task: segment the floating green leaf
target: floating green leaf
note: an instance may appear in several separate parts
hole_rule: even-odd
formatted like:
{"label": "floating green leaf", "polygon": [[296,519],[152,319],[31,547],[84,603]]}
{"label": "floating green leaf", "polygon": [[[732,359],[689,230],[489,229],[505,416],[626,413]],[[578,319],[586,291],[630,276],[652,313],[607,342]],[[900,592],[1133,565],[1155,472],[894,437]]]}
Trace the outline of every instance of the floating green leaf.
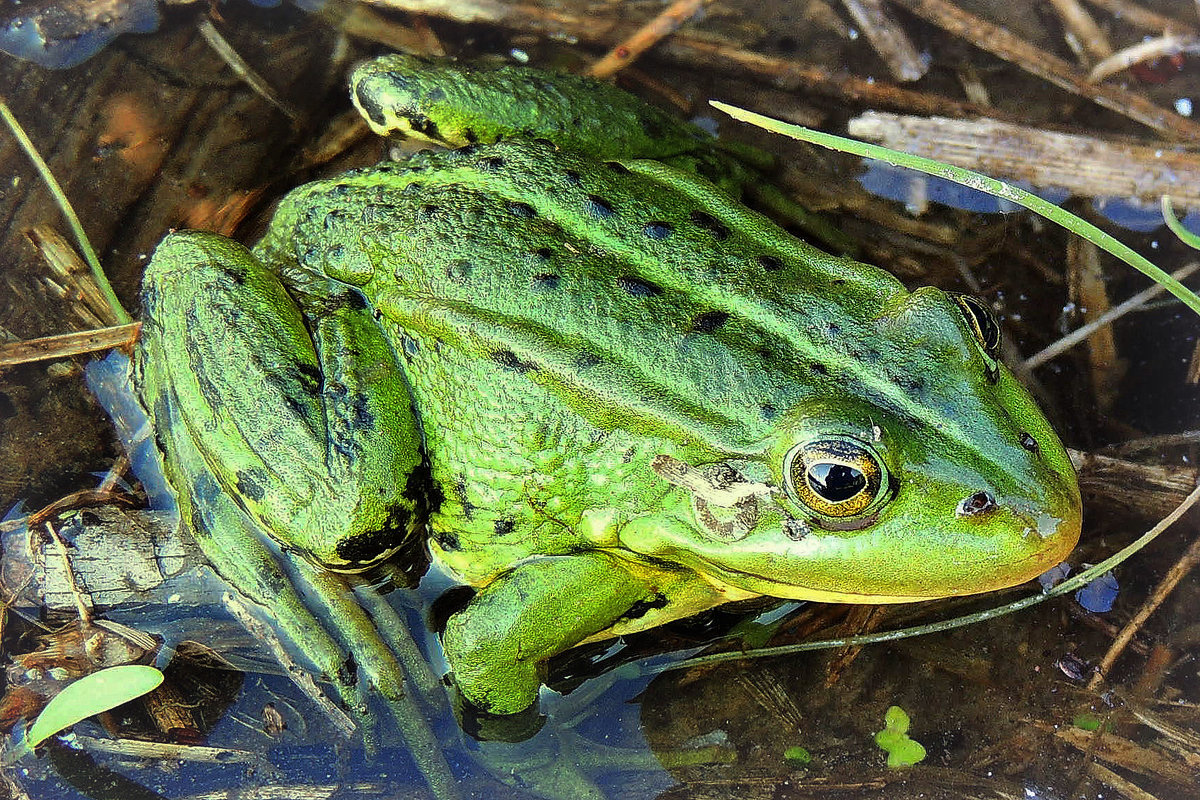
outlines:
{"label": "floating green leaf", "polygon": [[1074,727],[1087,731],[1094,731],[1100,728],[1101,724],[1101,719],[1094,714],[1088,712],[1084,712],[1077,715],[1074,719],[1072,723]]}
{"label": "floating green leaf", "polygon": [[93,715],[110,710],[151,691],[161,684],[164,678],[163,673],[154,667],[139,665],[123,665],[100,670],[83,677],[68,685],[48,703],[29,730],[26,737],[26,747],[31,750],[53,735]]}
{"label": "floating green leaf", "polygon": [[892,769],[911,766],[923,760],[926,755],[926,750],[921,744],[910,738],[907,733],[910,725],[910,718],[904,710],[897,706],[891,706],[885,713],[885,729],[875,734],[875,740],[879,747],[888,753],[887,766]]}

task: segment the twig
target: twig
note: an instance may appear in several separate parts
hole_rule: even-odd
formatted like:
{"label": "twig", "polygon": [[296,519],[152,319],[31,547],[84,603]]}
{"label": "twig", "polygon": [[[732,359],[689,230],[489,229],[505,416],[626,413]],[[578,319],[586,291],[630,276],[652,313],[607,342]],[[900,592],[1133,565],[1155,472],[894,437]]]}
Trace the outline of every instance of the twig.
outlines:
{"label": "twig", "polygon": [[254,71],[219,32],[207,17],[198,22],[198,29],[207,43],[252,90],[294,122],[300,117],[299,113],[279,97],[265,80]]}
{"label": "twig", "polygon": [[1087,0],[1090,4],[1106,11],[1125,22],[1146,32],[1159,33],[1166,31],[1188,34],[1194,34],[1198,32],[1196,28],[1185,21],[1163,15],[1127,0]]}
{"label": "twig", "polygon": [[1166,134],[1193,141],[1200,141],[1200,125],[1173,112],[1156,105],[1141,95],[1115,86],[1091,84],[1083,73],[1068,62],[1045,52],[1002,27],[941,0],[894,0],[900,5],[953,35],[965,39],[980,48],[1064,89]]}
{"label": "twig", "polygon": [[744,70],[780,88],[789,89],[800,87],[807,91],[873,107],[899,108],[912,113],[961,117],[978,116],[1002,116],[997,110],[986,106],[952,100],[940,95],[906,89],[885,81],[861,78],[830,70],[820,66],[772,56],[685,36],[676,36],[662,44],[657,52],[684,64],[719,63]]}
{"label": "twig", "polygon": [[82,592],[79,588],[68,550],[65,542],[49,521],[45,521],[44,526],[53,542],[62,561],[66,583],[73,596],[81,625],[81,629],[89,625],[92,620],[92,613],[84,599]]}
{"label": "twig", "polygon": [[635,33],[613,48],[589,68],[587,74],[597,78],[607,78],[634,61],[645,51],[673,33],[700,11],[703,6],[710,4],[713,0],[677,0],[640,28]]}
{"label": "twig", "polygon": [[1037,186],[1063,188],[1078,196],[1132,198],[1156,205],[1163,194],[1171,194],[1180,204],[1192,209],[1200,208],[1200,155],[1180,148],[1170,148],[1011,124],[988,118],[968,120],[903,115],[871,110],[849,121],[849,131],[852,136],[1007,179],[1027,181]]}
{"label": "twig", "polygon": [[[1157,283],[1127,299],[1093,321],[1079,328],[1026,359],[1021,366],[1023,370],[1032,370],[1055,358],[1084,340],[1096,330],[1144,304],[1164,291],[1164,287]],[[1177,280],[1185,279],[1200,268],[1200,263],[1192,262],[1171,274]]]}
{"label": "twig", "polygon": [[1104,59],[1112,53],[1113,49],[1106,36],[1089,14],[1080,4],[1078,0],[1049,0],[1069,33],[1077,40],[1087,55],[1094,59]]}
{"label": "twig", "polygon": [[860,27],[868,40],[886,64],[895,79],[901,81],[915,81],[924,76],[928,69],[928,57],[923,57],[902,29],[887,11],[881,0],[842,0],[843,6]]}
{"label": "twig", "polygon": [[19,341],[0,345],[0,368],[11,367],[19,364],[61,358],[120,347],[125,348],[131,347],[137,340],[142,323],[135,322],[112,327]]}
{"label": "twig", "polygon": [[1179,560],[1174,564],[1152,594],[1116,637],[1087,685],[1089,689],[1096,689],[1132,639],[1148,619],[1176,586],[1200,561],[1200,537],[1197,537]]}
{"label": "twig", "polygon": [[285,670],[288,677],[326,716],[333,726],[347,739],[353,736],[356,726],[344,710],[331,700],[327,694],[316,684],[311,673],[293,659],[281,640],[271,626],[262,623],[233,592],[225,592],[222,597],[226,609],[242,626],[249,633],[262,644]]}
{"label": "twig", "polygon": [[[1100,318],[1111,310],[1108,288],[1101,264],[1099,248],[1087,241],[1072,236],[1067,242],[1068,297],[1082,313],[1085,320]],[[1092,394],[1096,407],[1102,414],[1110,411],[1118,394],[1118,385],[1126,367],[1119,357],[1115,336],[1111,325],[1097,327],[1088,340],[1087,355],[1090,371]]]}
{"label": "twig", "polygon": [[1094,65],[1088,76],[1089,81],[1098,82],[1137,63],[1187,52],[1195,52],[1200,49],[1200,37],[1189,35],[1177,35],[1171,34],[1144,41],[1116,52]]}

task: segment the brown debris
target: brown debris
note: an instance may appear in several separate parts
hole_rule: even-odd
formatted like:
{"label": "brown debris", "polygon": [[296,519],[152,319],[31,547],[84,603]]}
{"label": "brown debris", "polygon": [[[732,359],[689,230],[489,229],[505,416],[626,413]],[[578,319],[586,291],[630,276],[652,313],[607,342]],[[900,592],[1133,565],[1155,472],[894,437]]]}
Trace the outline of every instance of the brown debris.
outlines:
{"label": "brown debris", "polygon": [[597,78],[607,78],[634,61],[644,52],[677,30],[713,0],[676,0],[672,4],[640,28],[631,36],[610,50],[607,54],[588,69],[588,74]]}
{"label": "brown debris", "polygon": [[[1085,322],[1093,322],[1112,308],[1107,295],[1107,284],[1101,264],[1099,249],[1093,244],[1077,237],[1068,239],[1066,263],[1068,272],[1068,296],[1078,309]],[[1098,409],[1106,413],[1116,400],[1120,381],[1125,371],[1125,363],[1119,358],[1113,327],[1109,324],[1097,328],[1088,338],[1088,358],[1093,396]]]}
{"label": "brown debris", "polygon": [[895,0],[902,6],[953,35],[964,39],[980,48],[1060,87],[1167,135],[1194,142],[1200,142],[1200,124],[1154,104],[1140,94],[1114,86],[1092,84],[1084,73],[1069,63],[1021,39],[1002,27],[941,0]]}

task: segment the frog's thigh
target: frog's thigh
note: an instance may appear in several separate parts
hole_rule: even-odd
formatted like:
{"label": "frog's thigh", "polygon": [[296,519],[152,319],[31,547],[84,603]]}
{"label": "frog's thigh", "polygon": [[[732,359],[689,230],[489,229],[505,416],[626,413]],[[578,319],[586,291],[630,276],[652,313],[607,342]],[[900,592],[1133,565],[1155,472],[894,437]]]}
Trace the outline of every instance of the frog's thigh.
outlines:
{"label": "frog's thigh", "polygon": [[549,557],[525,563],[505,573],[481,590],[464,610],[450,617],[442,640],[459,689],[466,698],[481,709],[498,714],[517,713],[535,703],[541,683],[540,665],[549,657],[570,648],[594,634],[609,627],[640,602],[654,600],[656,588],[628,572],[619,561],[599,552],[568,556]]}
{"label": "frog's thigh", "polygon": [[348,292],[330,296],[321,316],[312,323],[316,342],[296,305],[274,273],[240,244],[214,234],[186,231],[170,235],[159,247],[143,279],[144,328],[139,353],[140,390],[160,426],[159,398],[174,397],[178,417],[211,473],[251,516],[280,539],[308,552],[326,564],[352,566],[397,545],[419,523],[421,453],[409,398],[395,358],[361,298]]}

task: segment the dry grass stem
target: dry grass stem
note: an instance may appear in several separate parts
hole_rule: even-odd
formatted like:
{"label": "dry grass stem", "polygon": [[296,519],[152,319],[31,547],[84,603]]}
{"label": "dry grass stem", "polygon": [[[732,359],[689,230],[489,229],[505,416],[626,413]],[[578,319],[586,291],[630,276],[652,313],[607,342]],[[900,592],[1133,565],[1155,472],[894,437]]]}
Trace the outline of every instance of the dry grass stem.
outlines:
{"label": "dry grass stem", "polygon": [[131,324],[12,342],[0,346],[0,369],[26,363],[56,359],[117,348],[129,348],[136,342],[141,326],[140,321]]}
{"label": "dry grass stem", "polygon": [[1067,31],[1079,44],[1092,61],[1106,58],[1112,53],[1113,49],[1106,35],[1087,11],[1077,0],[1050,0],[1050,4],[1058,15]]}
{"label": "dry grass stem", "polygon": [[1083,72],[1069,63],[1023,40],[1004,28],[941,0],[895,0],[900,5],[953,35],[962,38],[980,48],[1068,91],[1170,136],[1192,141],[1200,141],[1200,125],[1152,102],[1141,94],[1114,86],[1091,84]]}
{"label": "dry grass stem", "polygon": [[294,107],[282,100],[266,81],[252,69],[220,33],[209,19],[205,18],[198,23],[198,29],[205,40],[247,86],[291,120],[296,121],[300,119],[300,114]]}
{"label": "dry grass stem", "polygon": [[[1068,242],[1067,251],[1068,295],[1086,321],[1095,321],[1111,310],[1105,277],[1101,264],[1099,250],[1095,245],[1080,238],[1072,237]],[[1087,350],[1092,390],[1097,408],[1104,412],[1110,410],[1118,395],[1120,382],[1126,367],[1119,357],[1112,324],[1095,327],[1089,336]]]}
{"label": "dry grass stem", "polygon": [[842,0],[842,4],[861,29],[895,79],[902,82],[919,80],[928,71],[928,59],[923,56],[887,10],[881,0]]}
{"label": "dry grass stem", "polygon": [[1093,82],[1098,82],[1137,63],[1187,52],[1193,53],[1200,49],[1200,37],[1189,35],[1167,35],[1139,43],[1116,52],[1093,66],[1087,78]]}
{"label": "dry grass stem", "polygon": [[641,26],[635,33],[613,48],[587,70],[587,74],[597,78],[608,78],[635,60],[644,52],[672,34],[692,18],[706,5],[710,4],[713,0],[677,0],[648,22]]}
{"label": "dry grass stem", "polygon": [[1089,689],[1096,689],[1109,672],[1128,644],[1154,612],[1183,578],[1189,574],[1200,561],[1200,537],[1198,537],[1171,568],[1152,594],[1116,637],[1088,684]]}
{"label": "dry grass stem", "polygon": [[[1027,359],[1020,365],[1023,370],[1030,371],[1050,361],[1086,339],[1095,331],[1145,304],[1165,291],[1165,287],[1156,283],[1132,296],[1097,318],[1063,337]],[[1193,262],[1171,274],[1177,280],[1183,280],[1200,268],[1200,263]]]}

